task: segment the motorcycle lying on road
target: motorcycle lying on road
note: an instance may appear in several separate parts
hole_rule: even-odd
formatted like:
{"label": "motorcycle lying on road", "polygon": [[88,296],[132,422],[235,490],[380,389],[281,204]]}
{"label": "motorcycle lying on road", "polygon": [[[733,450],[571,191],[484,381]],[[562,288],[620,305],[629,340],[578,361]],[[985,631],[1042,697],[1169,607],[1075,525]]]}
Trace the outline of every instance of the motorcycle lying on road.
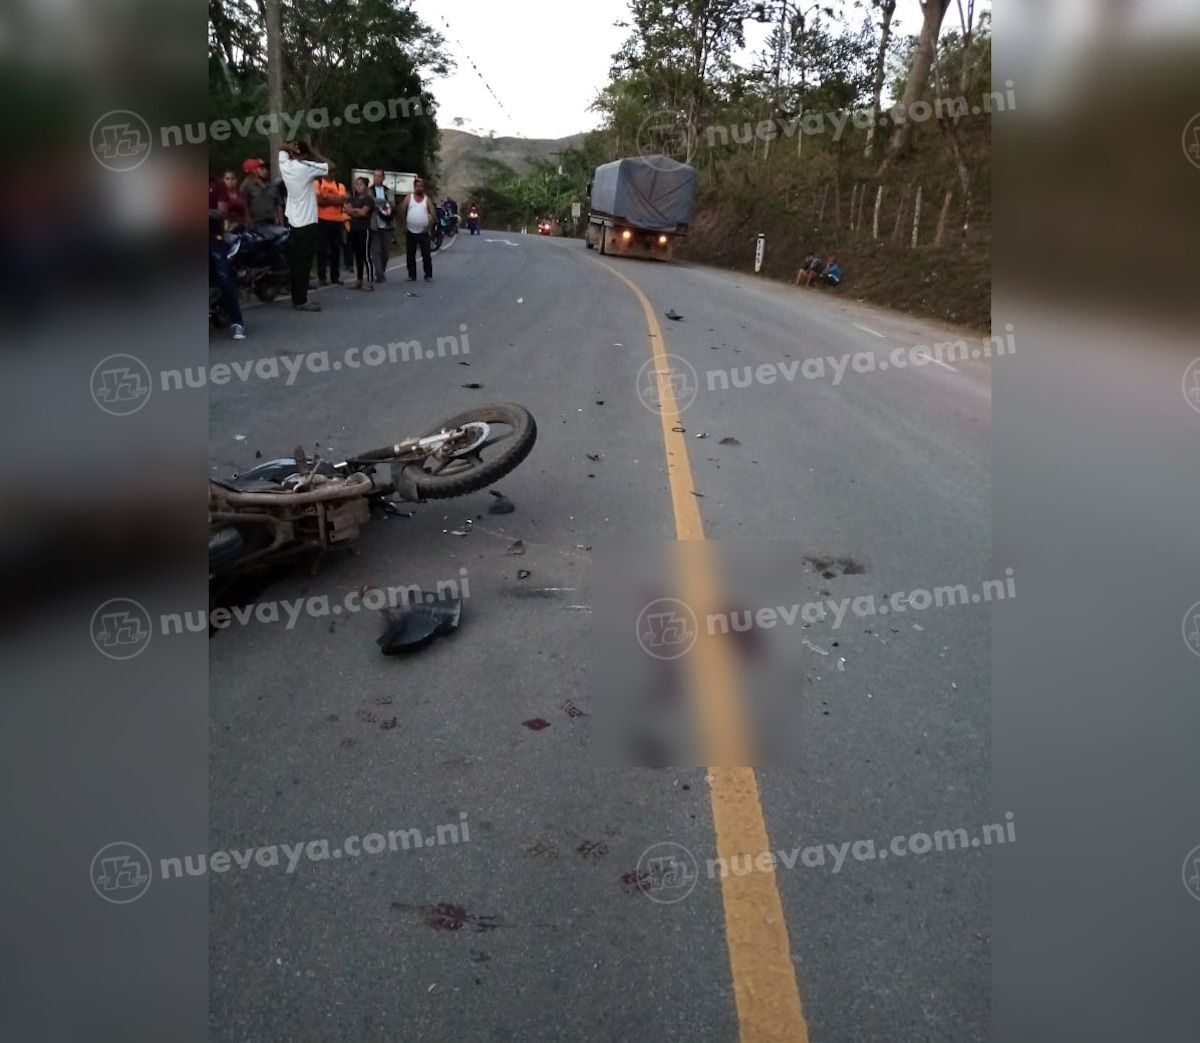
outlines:
{"label": "motorcycle lying on road", "polygon": [[532,450],[538,432],[533,416],[516,404],[493,404],[465,411],[435,425],[427,435],[406,438],[392,445],[365,452],[338,463],[307,458],[300,447],[290,457],[267,461],[231,479],[209,481],[209,580],[271,565],[290,558],[320,554],[352,543],[370,518],[370,507],[395,497],[412,502],[459,497],[486,487],[513,471]]}
{"label": "motorcycle lying on road", "polygon": [[[286,226],[263,225],[256,229],[240,229],[225,234],[224,240],[230,265],[240,293],[252,293],[264,302],[269,302],[290,286],[289,230]],[[210,285],[210,324],[215,328],[225,328],[230,322],[218,289]]]}

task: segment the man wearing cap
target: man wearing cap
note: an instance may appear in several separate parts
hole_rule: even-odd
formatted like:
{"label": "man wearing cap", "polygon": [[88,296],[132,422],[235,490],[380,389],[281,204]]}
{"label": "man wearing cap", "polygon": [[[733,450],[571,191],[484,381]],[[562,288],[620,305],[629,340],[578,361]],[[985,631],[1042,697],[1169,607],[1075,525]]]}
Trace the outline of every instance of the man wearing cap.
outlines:
{"label": "man wearing cap", "polygon": [[252,227],[268,224],[282,224],[278,193],[275,186],[270,183],[268,169],[261,159],[251,158],[244,161],[243,170],[246,175],[240,187],[241,194],[247,201],[250,223]]}

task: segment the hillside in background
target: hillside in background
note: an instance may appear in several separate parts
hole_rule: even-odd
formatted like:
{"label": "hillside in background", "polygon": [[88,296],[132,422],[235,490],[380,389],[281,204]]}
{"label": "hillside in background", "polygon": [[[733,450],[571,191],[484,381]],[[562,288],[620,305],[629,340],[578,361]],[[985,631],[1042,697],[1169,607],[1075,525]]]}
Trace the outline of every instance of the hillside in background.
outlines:
{"label": "hillside in background", "polygon": [[529,139],[517,137],[485,137],[460,130],[442,128],[440,132],[440,148],[438,158],[438,196],[450,195],[461,201],[465,199],[471,189],[490,180],[507,168],[518,175],[523,175],[542,165],[556,163],[554,154],[580,146],[584,137],[583,133],[558,139]]}

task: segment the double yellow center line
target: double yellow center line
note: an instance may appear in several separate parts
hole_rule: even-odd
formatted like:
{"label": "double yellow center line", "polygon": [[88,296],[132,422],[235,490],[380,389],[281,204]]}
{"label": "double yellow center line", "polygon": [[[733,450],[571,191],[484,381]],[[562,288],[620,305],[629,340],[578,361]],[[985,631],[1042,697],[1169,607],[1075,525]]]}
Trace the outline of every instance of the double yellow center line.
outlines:
{"label": "double yellow center line", "polygon": [[[721,881],[727,941],[742,1043],[807,1043],[808,1037],[782,905],[774,873],[756,872],[740,876],[725,874]],[[728,866],[736,855],[757,855],[771,849],[754,768],[744,766],[752,762],[735,669],[728,645],[717,641],[702,631],[689,655],[700,737],[706,756],[717,853]],[[719,605],[716,567],[707,546],[684,434],[670,380],[659,380],[658,393],[670,491],[675,518],[681,595],[700,620]],[[664,334],[649,300],[639,286],[607,262],[595,260],[628,286],[642,307],[649,334],[654,368],[661,372],[670,369]]]}

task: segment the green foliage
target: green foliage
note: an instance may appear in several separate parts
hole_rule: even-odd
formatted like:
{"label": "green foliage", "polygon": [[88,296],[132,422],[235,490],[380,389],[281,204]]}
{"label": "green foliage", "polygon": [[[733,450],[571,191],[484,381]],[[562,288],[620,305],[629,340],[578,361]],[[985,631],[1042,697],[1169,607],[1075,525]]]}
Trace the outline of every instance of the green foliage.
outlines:
{"label": "green foliage", "polygon": [[[891,165],[884,183],[878,240],[873,235],[874,202],[879,188],[879,155],[889,131],[877,135],[873,157],[866,157],[866,125],[848,120],[870,108],[880,47],[881,5],[832,0],[833,8],[790,0],[781,25],[779,0],[766,0],[761,18],[773,26],[764,49],[741,68],[725,55],[697,65],[689,45],[690,27],[707,12],[727,43],[742,33],[731,19],[750,17],[750,5],[729,2],[630,0],[630,37],[614,58],[611,77],[593,104],[605,121],[583,146],[592,164],[658,150],[690,163],[700,171],[700,192],[687,254],[709,262],[744,267],[753,259],[753,231],[768,234],[768,272],[788,278],[805,253],[836,251],[842,256],[853,283],[877,300],[959,321],[985,321],[989,306],[990,224],[990,117],[966,112],[953,119],[953,132],[969,174],[971,201],[966,213],[957,163],[943,126],[933,119],[914,125],[911,149]],[[970,105],[982,104],[990,90],[990,19],[984,10],[966,47],[959,32],[944,32],[925,99],[933,105],[940,76],[943,97],[967,96]],[[885,102],[902,94],[916,38],[900,36],[898,20],[884,57]],[[954,193],[940,248],[932,247],[947,190]],[[910,246],[916,188],[923,190],[917,251]]]}
{"label": "green foliage", "polygon": [[[522,177],[497,161],[486,161],[492,165],[482,183],[472,188],[470,195],[481,203],[491,225],[527,224],[539,218],[550,218],[564,224],[570,223],[570,208],[573,201],[583,201],[593,166],[585,150],[568,149],[559,154],[555,163],[542,162]],[[560,165],[563,173],[557,173]]]}
{"label": "green foliage", "polygon": [[[284,111],[290,115],[311,114],[300,134],[315,143],[347,174],[355,166],[431,172],[439,144],[431,97],[421,77],[447,71],[441,38],[400,0],[281,0]],[[209,0],[209,121],[269,114],[263,0]],[[210,143],[210,163],[213,168],[236,167],[248,156],[267,158],[268,139],[257,131],[250,137]],[[382,102],[386,116],[371,122],[361,108],[371,101]]]}

